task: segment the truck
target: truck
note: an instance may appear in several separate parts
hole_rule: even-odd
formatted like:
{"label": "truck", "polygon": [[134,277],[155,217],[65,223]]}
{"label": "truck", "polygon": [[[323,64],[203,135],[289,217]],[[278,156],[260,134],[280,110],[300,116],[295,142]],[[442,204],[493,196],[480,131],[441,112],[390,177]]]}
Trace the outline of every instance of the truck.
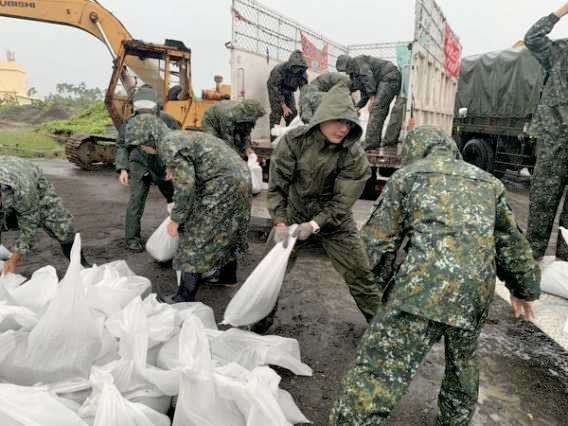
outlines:
{"label": "truck", "polygon": [[[322,72],[335,71],[335,63],[338,56],[345,53],[351,56],[369,55],[389,60],[396,64],[402,72],[403,83],[400,95],[405,100],[404,123],[401,130],[399,140],[405,136],[409,124],[419,125],[428,123],[441,125],[450,132],[452,128],[457,81],[461,56],[461,47],[441,9],[434,0],[415,0],[413,40],[398,42],[345,45],[335,42],[263,5],[255,0],[232,0],[232,37],[228,46],[231,51],[231,80],[234,99],[253,97],[262,102],[266,110],[270,110],[266,85],[270,71],[277,63],[287,60],[292,50],[301,49],[309,65],[308,76],[310,81]],[[366,198],[374,198],[390,175],[401,166],[401,143],[394,147],[384,147],[366,153],[374,171],[365,191]],[[268,115],[258,120],[252,135],[254,149],[264,166],[268,164],[273,147],[269,141],[270,135]]]}
{"label": "truck", "polygon": [[460,148],[464,160],[499,177],[506,173],[520,175],[524,172],[531,175],[536,160],[535,151],[535,141],[530,134],[531,121],[539,100],[546,72],[526,47],[518,46],[511,48],[463,58],[459,75],[453,127],[453,135]]}
{"label": "truck", "polygon": [[[113,69],[104,102],[115,126],[118,130],[132,112],[132,99],[137,88],[146,83],[151,85],[157,90],[159,102],[163,110],[174,116],[182,129],[200,129],[202,116],[205,110],[218,100],[230,98],[230,86],[222,84],[222,77],[215,76],[216,87],[212,90],[204,90],[200,100],[195,96],[192,89],[191,68],[191,51],[182,41],[166,39],[162,45],[135,39],[115,16],[95,0],[35,0],[31,2],[10,1],[0,2],[0,16],[72,26],[90,33],[106,45],[112,57]],[[113,163],[115,158],[114,137],[98,135],[74,135],[66,141],[65,151],[69,161],[84,169],[89,169],[99,163]]]}

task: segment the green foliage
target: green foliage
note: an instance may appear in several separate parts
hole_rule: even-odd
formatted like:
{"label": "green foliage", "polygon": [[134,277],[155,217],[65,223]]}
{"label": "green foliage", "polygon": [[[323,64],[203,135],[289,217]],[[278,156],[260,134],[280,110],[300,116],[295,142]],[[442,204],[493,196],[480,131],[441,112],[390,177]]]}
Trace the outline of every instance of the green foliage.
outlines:
{"label": "green foliage", "polygon": [[18,102],[16,97],[8,94],[6,94],[1,98],[0,99],[0,112],[9,110],[10,109],[16,106],[18,106]]}
{"label": "green foliage", "polygon": [[40,124],[34,127],[35,132],[42,132],[54,135],[70,135],[79,133],[98,134],[104,134],[107,126],[114,125],[103,102],[97,101],[89,106],[81,113],[72,117],[67,120],[60,120],[52,121]]}
{"label": "green foliage", "polygon": [[48,107],[55,104],[59,104],[64,106],[69,109],[79,111],[83,110],[93,103],[103,100],[105,92],[98,88],[91,89],[86,87],[86,84],[83,82],[78,85],[75,85],[67,83],[60,83],[56,85],[56,94],[50,93],[44,100],[39,102],[40,105]]}
{"label": "green foliage", "polygon": [[0,130],[0,155],[9,155],[28,158],[35,157],[44,157],[48,158],[59,157],[64,157],[64,147],[52,137],[43,133],[34,132],[30,130],[25,130],[20,129],[16,130]]}

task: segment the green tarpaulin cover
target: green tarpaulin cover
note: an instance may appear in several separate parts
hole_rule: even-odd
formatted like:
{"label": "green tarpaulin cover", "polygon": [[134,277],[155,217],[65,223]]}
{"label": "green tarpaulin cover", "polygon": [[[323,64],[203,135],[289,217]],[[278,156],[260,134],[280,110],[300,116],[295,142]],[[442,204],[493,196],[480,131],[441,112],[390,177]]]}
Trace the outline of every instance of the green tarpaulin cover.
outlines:
{"label": "green tarpaulin cover", "polygon": [[459,109],[464,107],[468,109],[468,116],[485,117],[524,117],[534,112],[538,103],[545,71],[525,46],[466,57],[462,59],[458,83],[458,90],[456,100],[456,114]]}

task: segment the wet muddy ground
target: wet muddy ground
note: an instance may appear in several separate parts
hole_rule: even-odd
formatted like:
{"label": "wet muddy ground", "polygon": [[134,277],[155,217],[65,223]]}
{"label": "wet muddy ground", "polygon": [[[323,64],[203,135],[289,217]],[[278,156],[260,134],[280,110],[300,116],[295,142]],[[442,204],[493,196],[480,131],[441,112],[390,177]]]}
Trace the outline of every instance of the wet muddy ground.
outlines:
{"label": "wet muddy ground", "polygon": [[[285,277],[276,321],[271,331],[275,334],[298,339],[304,361],[314,369],[313,377],[298,377],[284,370],[277,370],[282,377],[281,387],[289,391],[305,415],[316,425],[325,425],[340,378],[352,359],[366,324],[350,296],[345,284],[319,249],[306,250],[299,258],[293,271]],[[568,424],[568,354],[534,326],[514,319],[509,305],[497,297],[493,304],[491,317],[481,336],[480,349],[481,360],[479,405],[473,420],[473,425],[555,425]],[[81,233],[87,258],[99,264],[118,259],[125,259],[133,271],[150,279],[156,292],[166,295],[175,291],[175,272],[168,267],[155,262],[145,253],[129,253],[123,245],[123,224],[128,192],[119,185],[111,168],[89,172],[81,171],[63,160],[36,160],[74,215],[77,228]],[[437,412],[437,393],[443,374],[443,344],[437,344],[429,354],[414,381],[387,423],[391,425],[434,425]],[[22,260],[19,272],[28,276],[37,269],[47,264],[55,266],[61,278],[68,264],[56,244],[44,232],[40,232],[32,255]],[[143,220],[143,237],[147,238],[166,216],[166,205],[158,191],[151,190]],[[239,268],[239,281],[243,281],[261,259],[264,248],[262,226],[250,233],[250,252]],[[198,299],[214,308],[217,320],[221,321],[224,308],[235,289],[203,287],[198,294]],[[511,194],[510,201],[523,229],[526,222],[527,190],[523,184],[510,183]],[[7,242],[12,236],[8,233],[2,236]]]}

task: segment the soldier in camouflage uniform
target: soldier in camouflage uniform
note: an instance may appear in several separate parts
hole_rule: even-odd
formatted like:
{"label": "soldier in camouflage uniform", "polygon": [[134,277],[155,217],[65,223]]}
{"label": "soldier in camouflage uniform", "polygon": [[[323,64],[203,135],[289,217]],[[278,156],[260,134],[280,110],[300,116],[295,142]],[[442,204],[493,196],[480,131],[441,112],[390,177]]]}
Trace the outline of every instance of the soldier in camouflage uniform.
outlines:
{"label": "soldier in camouflage uniform", "polygon": [[173,116],[163,111],[157,112],[157,98],[156,93],[152,86],[145,84],[139,88],[134,98],[134,114],[128,118],[120,130],[116,144],[117,149],[115,167],[119,175],[119,182],[125,187],[130,188],[130,194],[125,217],[125,242],[129,250],[140,252],[144,250],[141,238],[141,220],[144,210],[146,201],[151,185],[155,184],[169,204],[172,200],[173,194],[173,184],[166,180],[166,171],[158,156],[150,156],[146,154],[137,147],[127,143],[129,128],[132,132],[131,118],[141,114],[159,115],[171,130],[179,129],[179,124]]}
{"label": "soldier in camouflage uniform", "polygon": [[357,56],[353,58],[346,55],[340,55],[336,62],[336,70],[348,73],[351,79],[353,91],[360,91],[361,97],[356,106],[359,110],[369,103],[369,118],[365,138],[365,150],[375,149],[380,146],[384,122],[389,112],[389,107],[393,99],[399,94],[401,87],[401,74],[397,66],[390,61],[365,55]]}
{"label": "soldier in camouflage uniform", "polygon": [[348,76],[341,73],[333,72],[328,72],[320,75],[315,79],[301,88],[299,103],[300,116],[304,124],[309,123],[325,94],[334,86],[340,82],[350,88],[351,82]]}
{"label": "soldier in camouflage uniform", "polygon": [[223,140],[244,159],[255,152],[251,147],[251,132],[259,118],[265,115],[265,111],[261,104],[255,99],[247,99],[242,101],[223,100],[214,104],[205,111],[202,121],[203,131],[219,138]]}
{"label": "soldier in camouflage uniform", "polygon": [[284,117],[287,127],[297,114],[297,111],[294,96],[295,91],[302,88],[308,82],[307,71],[307,63],[301,51],[296,49],[290,56],[288,61],[278,64],[271,70],[267,84],[268,93],[271,111],[269,118],[270,130],[276,125],[280,123],[281,118]]}
{"label": "soldier in camouflage uniform", "polygon": [[180,286],[174,302],[194,301],[205,271],[221,270],[220,281],[236,283],[237,259],[245,254],[248,247],[247,232],[250,217],[252,194],[252,184],[250,172],[246,163],[223,140],[202,132],[175,131],[169,132],[167,126],[154,115],[139,115],[131,120],[137,129],[130,134],[129,144],[141,145],[141,149],[151,155],[157,153],[171,173],[174,187],[174,206],[170,215],[171,221],[168,226],[168,233],[173,236],[179,235],[179,247],[173,261],[173,267],[181,272]]}
{"label": "soldier in camouflage uniform", "polygon": [[[24,159],[6,156],[0,156],[0,231],[17,230],[14,242],[8,247],[12,254],[10,258],[4,262],[4,272],[16,272],[17,264],[23,256],[29,254],[33,245],[38,227],[42,228],[60,243],[64,255],[69,259],[75,233],[72,214],[64,207],[62,200],[55,192],[53,185],[46,179],[38,166]],[[81,264],[85,267],[90,267],[84,257],[81,252]]]}
{"label": "soldier in camouflage uniform", "polygon": [[[275,243],[282,242],[287,246],[289,235],[288,224],[300,224],[295,234],[298,238],[289,264],[290,268],[298,251],[310,241],[321,244],[337,271],[343,276],[356,303],[368,321],[373,317],[380,303],[380,292],[373,282],[364,246],[353,218],[352,207],[361,194],[370,175],[370,167],[366,157],[357,144],[362,131],[347,85],[337,84],[326,94],[309,125],[301,126],[286,133],[276,147],[271,157],[269,185],[267,200],[269,211],[275,224],[271,236]],[[253,327],[253,331],[264,332],[272,323],[273,314]]]}
{"label": "soldier in camouflage uniform", "polygon": [[[479,365],[477,357],[478,337],[494,294],[496,272],[510,290],[515,317],[524,311],[526,320],[533,319],[531,301],[539,297],[540,271],[506,201],[504,185],[491,175],[463,161],[454,142],[440,126],[422,126],[408,133],[404,143],[403,158],[406,165],[390,178],[362,232],[377,285],[384,289],[383,304],[362,338],[353,364],[344,378],[330,417],[330,425],[375,426],[386,418],[398,400],[402,396],[428,350],[443,336],[445,343],[446,371],[439,396],[438,424],[464,425],[469,423],[477,404]],[[400,265],[394,263],[400,248],[406,252]]]}
{"label": "soldier in camouflage uniform", "polygon": [[[546,251],[556,215],[568,176],[568,39],[551,41],[547,36],[556,24],[568,11],[568,2],[556,12],[540,19],[527,33],[525,37],[526,46],[548,73],[539,104],[531,126],[531,133],[537,140],[537,160],[531,182],[527,236],[536,259],[542,258]],[[557,258],[568,261],[568,246],[558,232],[556,251]],[[568,197],[561,209],[559,225],[568,228]]]}

